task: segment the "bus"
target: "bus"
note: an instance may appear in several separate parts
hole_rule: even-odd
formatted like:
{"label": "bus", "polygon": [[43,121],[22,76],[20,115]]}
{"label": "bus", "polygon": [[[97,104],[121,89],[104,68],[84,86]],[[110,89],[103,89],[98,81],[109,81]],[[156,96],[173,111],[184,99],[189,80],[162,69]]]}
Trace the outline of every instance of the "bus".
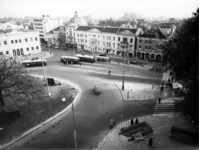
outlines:
{"label": "bus", "polygon": [[86,62],[91,62],[91,63],[95,62],[95,58],[92,56],[86,55],[76,54],[76,58],[77,57],[81,60],[79,61]]}
{"label": "bus", "polygon": [[106,61],[110,62],[110,58],[109,57],[101,56],[97,56],[95,57],[97,61]]}
{"label": "bus", "polygon": [[44,59],[37,59],[35,60],[24,60],[20,62],[24,67],[30,67],[43,66],[47,66],[47,61]]}
{"label": "bus", "polygon": [[61,56],[60,62],[61,60],[62,63],[66,63],[67,62],[68,63],[79,64],[80,58],[73,56]]}

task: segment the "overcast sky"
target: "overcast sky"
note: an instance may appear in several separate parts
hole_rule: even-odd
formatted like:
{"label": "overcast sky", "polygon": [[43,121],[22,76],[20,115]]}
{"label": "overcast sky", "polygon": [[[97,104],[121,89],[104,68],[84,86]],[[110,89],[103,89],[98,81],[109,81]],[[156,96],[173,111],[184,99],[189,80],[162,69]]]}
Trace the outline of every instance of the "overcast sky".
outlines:
{"label": "overcast sky", "polygon": [[74,12],[77,11],[79,16],[92,15],[93,19],[106,18],[118,18],[122,17],[125,13],[129,13],[134,12],[146,18],[151,18],[164,16],[168,17],[181,18],[187,18],[192,16],[192,12],[196,12],[197,7],[199,7],[199,0],[0,0],[0,18],[5,17],[18,17],[31,16],[40,17],[44,14],[48,14],[51,17],[61,17],[65,16],[70,18],[74,16]]}

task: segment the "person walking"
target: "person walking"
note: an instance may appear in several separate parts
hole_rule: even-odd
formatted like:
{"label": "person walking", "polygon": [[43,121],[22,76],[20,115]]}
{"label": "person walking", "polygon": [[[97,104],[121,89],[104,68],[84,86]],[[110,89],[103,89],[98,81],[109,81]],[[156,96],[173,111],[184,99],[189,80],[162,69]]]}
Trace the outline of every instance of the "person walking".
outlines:
{"label": "person walking", "polygon": [[109,69],[109,74],[110,76],[111,72]]}
{"label": "person walking", "polygon": [[153,148],[154,139],[156,138],[151,138],[153,137],[149,138],[149,143],[148,144],[150,148]]}
{"label": "person walking", "polygon": [[134,119],[131,119],[130,124],[133,125],[134,125]]}
{"label": "person walking", "polygon": [[135,123],[136,124],[138,124],[139,121],[138,118],[136,118]]}
{"label": "person walking", "polygon": [[161,102],[161,98],[158,98],[159,105]]}
{"label": "person walking", "polygon": [[109,124],[111,129],[114,127],[115,123],[115,122],[111,117],[110,119],[110,123]]}

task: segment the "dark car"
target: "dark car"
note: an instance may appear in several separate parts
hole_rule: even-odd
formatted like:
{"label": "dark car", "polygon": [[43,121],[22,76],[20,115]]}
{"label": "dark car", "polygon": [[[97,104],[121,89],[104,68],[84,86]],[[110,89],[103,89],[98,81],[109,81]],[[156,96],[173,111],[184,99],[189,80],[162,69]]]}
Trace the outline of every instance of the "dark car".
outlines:
{"label": "dark car", "polygon": [[130,64],[136,64],[139,63],[135,60],[130,60]]}
{"label": "dark car", "polygon": [[94,89],[93,90],[95,95],[99,95],[101,92],[100,86],[94,86]]}

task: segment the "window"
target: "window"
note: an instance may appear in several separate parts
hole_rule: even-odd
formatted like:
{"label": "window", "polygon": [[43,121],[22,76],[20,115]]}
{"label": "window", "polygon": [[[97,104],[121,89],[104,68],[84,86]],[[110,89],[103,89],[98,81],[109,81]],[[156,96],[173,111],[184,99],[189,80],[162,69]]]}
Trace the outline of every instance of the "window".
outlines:
{"label": "window", "polygon": [[113,48],[115,48],[115,43],[113,43]]}
{"label": "window", "polygon": [[98,35],[98,38],[100,38],[100,35]]}
{"label": "window", "polygon": [[115,41],[115,37],[113,37],[114,42]]}
{"label": "window", "polygon": [[33,40],[33,38],[29,38],[31,39],[32,42]]}
{"label": "window", "polygon": [[109,43],[109,47],[111,47],[111,43]]}
{"label": "window", "polygon": [[19,39],[19,43],[21,43],[21,39]]}
{"label": "window", "polygon": [[79,38],[79,34],[77,34],[78,36]]}
{"label": "window", "polygon": [[26,48],[27,51],[29,51],[29,48]]}
{"label": "window", "polygon": [[147,48],[151,50],[151,46],[147,46],[149,47]]}
{"label": "window", "polygon": [[32,47],[32,50],[34,50],[34,47]]}
{"label": "window", "polygon": [[17,49],[17,55],[20,56],[20,51],[21,50]]}
{"label": "window", "polygon": [[37,51],[39,48],[37,45],[36,47]]}
{"label": "window", "polygon": [[28,42],[28,39],[26,37],[25,42]]}
{"label": "window", "polygon": [[14,44],[14,42],[15,41],[11,40],[11,44]]}
{"label": "window", "polygon": [[111,40],[111,36],[109,36],[109,40]]}
{"label": "window", "polygon": [[139,39],[139,43],[142,43],[142,39]]}
{"label": "window", "polygon": [[148,40],[145,40],[145,43],[148,43]]}
{"label": "window", "polygon": [[131,37],[130,42],[131,43],[133,43],[133,39]]}
{"label": "window", "polygon": [[15,43],[18,43],[17,39],[16,41],[15,39]]}
{"label": "window", "polygon": [[4,41],[4,44],[7,45],[7,41]]}
{"label": "window", "polygon": [[145,49],[148,49],[148,46],[145,46]]}
{"label": "window", "polygon": [[152,44],[152,41],[150,39],[149,44]]}
{"label": "window", "polygon": [[87,40],[85,40],[85,43],[87,43]]}
{"label": "window", "polygon": [[6,54],[9,54],[9,51],[6,51]]}
{"label": "window", "polygon": [[37,37],[36,36],[35,41],[37,41]]}
{"label": "window", "polygon": [[103,39],[105,39],[105,36],[103,36]]}
{"label": "window", "polygon": [[103,46],[105,46],[105,42],[103,42]]}
{"label": "window", "polygon": [[0,52],[0,55],[3,55],[3,52]]}
{"label": "window", "polygon": [[87,37],[86,33],[85,36],[86,37]]}
{"label": "window", "polygon": [[109,44],[107,41],[107,48]]}
{"label": "window", "polygon": [[118,41],[120,41],[120,37],[118,37]]}
{"label": "window", "polygon": [[139,45],[140,50],[142,47],[142,45]]}
{"label": "window", "polygon": [[108,41],[108,37],[107,35],[107,39]]}

